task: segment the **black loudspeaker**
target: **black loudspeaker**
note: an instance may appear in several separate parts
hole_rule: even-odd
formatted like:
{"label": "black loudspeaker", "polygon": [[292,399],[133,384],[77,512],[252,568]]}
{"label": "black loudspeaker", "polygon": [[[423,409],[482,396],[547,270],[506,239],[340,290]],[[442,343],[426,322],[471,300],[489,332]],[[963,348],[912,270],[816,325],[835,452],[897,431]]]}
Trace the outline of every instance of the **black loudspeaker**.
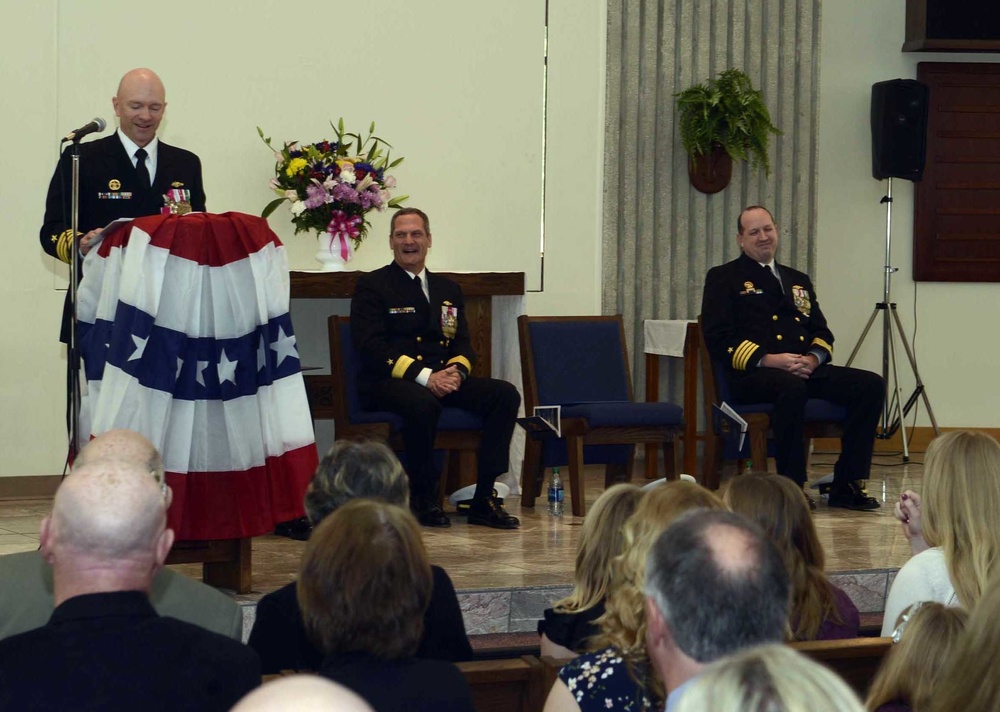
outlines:
{"label": "black loudspeaker", "polygon": [[898,177],[913,181],[921,181],[925,164],[929,92],[929,86],[917,81],[906,79],[896,79],[877,83],[872,86],[871,108],[872,158],[873,177],[879,180],[891,177]]}

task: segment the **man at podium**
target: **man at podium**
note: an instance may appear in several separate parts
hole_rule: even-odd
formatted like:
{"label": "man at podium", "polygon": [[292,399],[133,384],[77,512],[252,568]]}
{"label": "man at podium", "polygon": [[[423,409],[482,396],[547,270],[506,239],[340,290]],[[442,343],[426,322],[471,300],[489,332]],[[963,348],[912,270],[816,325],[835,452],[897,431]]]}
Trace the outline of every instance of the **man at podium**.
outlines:
{"label": "man at podium", "polygon": [[[101,229],[115,219],[159,214],[168,200],[173,203],[176,211],[206,211],[200,160],[194,153],[164,143],[155,136],[166,107],[165,90],[161,79],[150,69],[136,68],[123,75],[112,103],[121,127],[112,135],[80,145],[80,180],[78,226],[82,236],[79,241],[79,251],[84,256]],[[62,155],[50,182],[40,240],[44,251],[69,264],[76,242],[71,229],[71,152],[66,150]],[[68,301],[62,321],[61,340],[68,343],[70,316]]]}

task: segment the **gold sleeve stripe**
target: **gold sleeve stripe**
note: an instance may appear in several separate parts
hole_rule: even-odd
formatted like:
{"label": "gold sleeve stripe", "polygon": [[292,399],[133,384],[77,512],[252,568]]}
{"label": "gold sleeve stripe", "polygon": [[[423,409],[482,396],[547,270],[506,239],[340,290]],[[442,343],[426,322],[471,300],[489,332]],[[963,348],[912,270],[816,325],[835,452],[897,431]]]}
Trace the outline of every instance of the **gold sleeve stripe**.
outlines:
{"label": "gold sleeve stripe", "polygon": [[816,345],[826,350],[832,355],[833,353],[833,349],[832,345],[820,338],[817,337],[812,340],[811,344]]}
{"label": "gold sleeve stripe", "polygon": [[71,229],[66,229],[57,237],[56,244],[56,252],[58,259],[68,264],[70,261],[74,246],[74,242]]}
{"label": "gold sleeve stripe", "polygon": [[447,362],[448,365],[453,364],[457,364],[461,365],[465,367],[466,371],[471,373],[472,367],[471,362],[465,357],[460,355],[452,358]]}
{"label": "gold sleeve stripe", "polygon": [[391,373],[392,378],[402,379],[410,366],[410,365],[414,363],[414,359],[408,356],[402,355],[399,356]]}
{"label": "gold sleeve stripe", "polygon": [[732,362],[734,369],[739,370],[746,370],[748,359],[760,346],[748,340],[744,340],[736,349],[733,355]]}

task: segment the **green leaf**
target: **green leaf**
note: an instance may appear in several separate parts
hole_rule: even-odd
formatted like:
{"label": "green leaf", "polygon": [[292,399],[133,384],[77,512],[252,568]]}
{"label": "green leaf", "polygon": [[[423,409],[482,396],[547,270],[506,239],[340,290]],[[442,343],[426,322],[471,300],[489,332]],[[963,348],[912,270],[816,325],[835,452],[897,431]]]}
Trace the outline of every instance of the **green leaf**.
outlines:
{"label": "green leaf", "polygon": [[262,212],[261,217],[266,219],[268,217],[283,203],[288,199],[284,198],[279,198],[272,201],[266,206]]}
{"label": "green leaf", "polygon": [[373,120],[370,125],[369,132],[369,134],[373,134],[373,133],[375,129],[375,121]]}
{"label": "green leaf", "polygon": [[400,164],[404,161],[404,157],[401,157],[391,162],[388,167],[393,168]]}
{"label": "green leaf", "polygon": [[393,198],[388,202],[387,206],[391,208],[396,208],[401,207],[403,202],[410,197],[407,195],[406,195]]}

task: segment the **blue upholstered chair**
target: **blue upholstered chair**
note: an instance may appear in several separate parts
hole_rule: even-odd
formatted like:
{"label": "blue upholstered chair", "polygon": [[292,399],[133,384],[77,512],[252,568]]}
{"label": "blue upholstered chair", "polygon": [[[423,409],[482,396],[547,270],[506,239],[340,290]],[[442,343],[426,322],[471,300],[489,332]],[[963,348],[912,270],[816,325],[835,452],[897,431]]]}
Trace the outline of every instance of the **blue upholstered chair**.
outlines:
{"label": "blue upholstered chair", "polygon": [[[699,316],[700,351],[705,414],[710,428],[706,438],[703,484],[711,489],[719,487],[719,469],[722,460],[738,460],[750,457],[756,471],[768,472],[768,458],[771,448],[770,416],[773,411],[773,404],[767,403],[746,404],[736,403],[731,396],[725,365],[711,357],[701,331],[701,317]],[[841,437],[843,433],[842,425],[846,418],[846,411],[844,407],[823,399],[807,399],[805,411],[805,440],[802,447],[807,448],[813,437]],[[748,432],[741,451],[738,447],[738,439],[725,436],[726,423],[714,407],[724,401],[728,404],[748,422]]]}
{"label": "blue upholstered chair", "polygon": [[[668,477],[677,476],[675,440],[683,428],[683,408],[670,403],[634,402],[621,316],[592,317],[519,317],[518,322],[524,396],[526,413],[531,414],[535,406],[561,406],[562,439],[544,442],[528,439],[522,478],[522,506],[534,506],[544,467],[568,464],[568,476],[573,515],[582,517],[586,510],[582,475],[585,462],[594,463],[590,456],[602,456],[596,462],[631,463],[635,444],[662,443]],[[607,448],[613,445],[624,445],[628,448]]]}
{"label": "blue upholstered chair", "polygon": [[[358,390],[358,375],[361,369],[361,360],[353,345],[349,318],[334,315],[328,318],[328,329],[333,389],[333,415],[336,437],[340,439],[370,439],[383,441],[399,453],[403,450],[401,431],[403,424],[402,418],[392,412],[364,410]],[[452,491],[476,482],[477,456],[484,422],[480,416],[458,408],[443,408],[435,444],[436,449],[449,451],[441,477],[441,493],[448,489]]]}

